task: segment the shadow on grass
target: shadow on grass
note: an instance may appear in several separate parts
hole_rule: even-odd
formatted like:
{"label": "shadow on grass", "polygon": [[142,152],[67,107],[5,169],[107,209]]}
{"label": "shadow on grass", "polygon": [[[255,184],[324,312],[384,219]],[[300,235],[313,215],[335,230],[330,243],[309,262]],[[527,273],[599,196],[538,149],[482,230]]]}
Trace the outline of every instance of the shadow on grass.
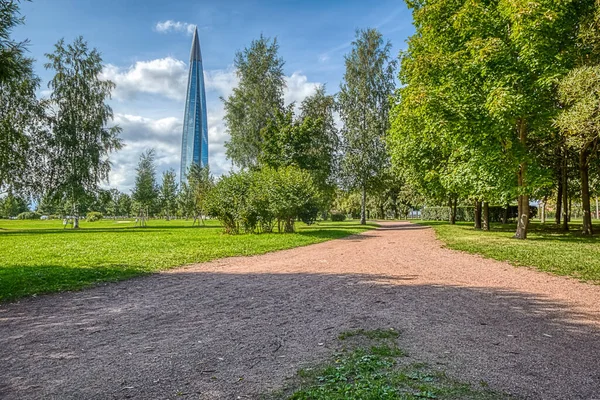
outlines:
{"label": "shadow on grass", "polygon": [[114,282],[139,276],[148,275],[152,273],[142,266],[118,265],[96,265],[88,267],[73,267],[57,265],[25,266],[0,266],[0,302],[15,300],[27,296],[73,290],[78,290],[106,282]]}
{"label": "shadow on grass", "polygon": [[[565,232],[562,228],[552,224],[531,223],[528,232],[528,240],[533,241],[553,241],[570,242],[595,244],[600,243],[600,235],[589,236],[581,234],[581,225],[571,225],[570,230]],[[505,224],[493,223],[489,232],[481,230],[477,231],[473,228],[473,223],[469,222],[458,222],[455,227],[469,231],[478,232],[484,235],[494,234],[499,232],[509,234],[514,234],[516,230],[516,224]],[[422,226],[441,227],[445,226],[452,227],[448,222],[442,221],[419,221],[414,223]]]}
{"label": "shadow on grass", "polygon": [[222,227],[218,225],[206,226],[166,226],[155,226],[137,227],[129,226],[109,228],[108,227],[96,228],[84,227],[77,229],[73,229],[69,228],[65,229],[61,228],[37,228],[25,229],[17,228],[4,230],[0,228],[0,236],[5,235],[25,235],[62,234],[72,234],[76,235],[94,233],[152,233],[175,230],[186,229],[194,230],[203,229],[215,229],[222,230]]}
{"label": "shadow on grass", "polygon": [[331,357],[341,332],[391,327],[400,330],[399,346],[407,350],[411,362],[428,362],[457,378],[486,383],[492,389],[506,389],[515,395],[527,398],[594,398],[600,385],[597,362],[600,346],[599,316],[573,310],[568,304],[535,294],[502,289],[444,285],[414,284],[409,277],[370,274],[228,273],[178,271],[99,287],[81,292],[39,297],[0,306],[0,358],[4,363],[0,391],[7,399],[123,397],[123,385],[114,384],[127,375],[127,396],[134,398],[156,398],[178,393],[183,385],[186,393],[210,393],[217,398],[255,397],[268,386],[281,386],[289,373]]}

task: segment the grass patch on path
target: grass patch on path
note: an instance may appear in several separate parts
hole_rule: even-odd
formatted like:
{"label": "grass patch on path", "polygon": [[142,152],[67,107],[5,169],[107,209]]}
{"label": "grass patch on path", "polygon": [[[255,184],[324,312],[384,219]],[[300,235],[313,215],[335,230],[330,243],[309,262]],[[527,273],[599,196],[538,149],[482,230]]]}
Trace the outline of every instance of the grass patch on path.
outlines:
{"label": "grass patch on path", "polygon": [[373,229],[374,225],[361,226],[356,221],[336,222],[323,222],[310,226],[297,223],[297,232],[292,234],[224,235],[217,221],[208,221],[205,227],[191,227],[191,221],[177,220],[173,221],[151,220],[147,228],[135,228],[133,221],[121,221],[105,220],[93,223],[82,221],[80,230],[63,230],[61,221],[18,221],[0,220],[0,302],[37,294],[79,289],[103,282],[122,280],[178,266],[232,256],[247,256],[312,244],[339,238]]}
{"label": "grass patch on path", "polygon": [[358,399],[368,400],[389,399],[502,399],[506,397],[484,389],[475,388],[471,385],[456,381],[422,363],[409,363],[404,351],[397,346],[396,339],[399,333],[395,330],[367,331],[363,330],[343,332],[339,337],[343,344],[341,350],[335,353],[330,361],[317,368],[307,368],[300,370],[286,389],[267,398],[283,398],[291,400],[335,400]]}
{"label": "grass patch on path", "polygon": [[492,224],[491,231],[477,231],[473,229],[472,223],[458,223],[454,225],[444,222],[425,221],[418,224],[430,226],[435,230],[437,237],[451,249],[459,250],[482,255],[496,260],[505,261],[518,266],[529,266],[554,274],[568,276],[593,283],[600,284],[600,237],[596,236],[591,237],[583,236],[579,233],[579,227],[573,226],[571,231],[567,233],[561,232],[552,224],[531,223],[526,241],[514,239],[515,225]]}

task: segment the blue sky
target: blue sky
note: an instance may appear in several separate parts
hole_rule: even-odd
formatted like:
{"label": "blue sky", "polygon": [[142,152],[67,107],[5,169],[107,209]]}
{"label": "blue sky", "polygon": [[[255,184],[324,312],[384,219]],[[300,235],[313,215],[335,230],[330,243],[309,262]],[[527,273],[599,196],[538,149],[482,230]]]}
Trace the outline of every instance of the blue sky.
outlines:
{"label": "blue sky", "polygon": [[235,1],[80,0],[35,0],[22,4],[21,10],[26,19],[26,24],[14,30],[16,39],[28,38],[30,55],[36,59],[36,71],[43,81],[42,96],[52,72],[44,70],[45,53],[51,52],[55,43],[62,37],[69,42],[79,35],[83,35],[90,45],[100,50],[106,65],[104,75],[118,84],[111,103],[116,121],[123,129],[124,149],[111,156],[113,163],[110,185],[129,192],[133,184],[138,155],[146,148],[155,147],[159,173],[168,168],[178,171],[185,86],[191,39],[189,26],[198,25],[204,64],[208,103],[209,145],[209,163],[214,174],[219,175],[230,169],[230,163],[225,159],[224,146],[227,136],[222,119],[224,110],[218,96],[227,96],[237,84],[232,64],[235,52],[242,49],[261,34],[278,38],[288,80],[286,102],[299,101],[312,93],[317,84],[326,84],[329,93],[336,93],[344,72],[344,54],[348,52],[357,28],[376,27],[392,42],[394,57],[406,46],[405,41],[413,32],[410,13],[403,1],[383,1],[370,3],[361,1]]}

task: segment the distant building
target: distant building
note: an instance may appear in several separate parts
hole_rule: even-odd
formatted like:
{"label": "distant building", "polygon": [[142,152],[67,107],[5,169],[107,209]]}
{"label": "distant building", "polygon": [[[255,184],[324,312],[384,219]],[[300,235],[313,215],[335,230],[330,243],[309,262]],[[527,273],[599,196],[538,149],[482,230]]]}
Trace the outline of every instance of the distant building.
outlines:
{"label": "distant building", "polygon": [[186,100],[184,113],[181,158],[180,182],[186,181],[185,177],[192,163],[205,167],[208,166],[208,136],[206,102],[205,87],[203,73],[203,66],[197,27],[194,31],[190,58]]}

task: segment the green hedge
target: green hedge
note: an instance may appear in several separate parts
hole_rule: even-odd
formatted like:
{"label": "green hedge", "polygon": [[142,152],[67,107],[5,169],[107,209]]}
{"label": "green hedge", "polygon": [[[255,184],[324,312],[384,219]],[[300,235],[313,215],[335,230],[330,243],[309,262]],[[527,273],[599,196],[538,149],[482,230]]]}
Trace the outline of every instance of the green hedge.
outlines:
{"label": "green hedge", "polygon": [[26,211],[28,212],[24,212],[17,215],[17,219],[22,220],[36,220],[41,218],[41,214],[37,213],[38,212]]}
{"label": "green hedge", "polygon": [[[421,217],[423,220],[444,221],[450,221],[450,208],[446,206],[444,207],[426,207],[421,210]],[[475,213],[473,206],[463,206],[457,207],[456,214],[456,221],[460,221],[473,222]],[[505,207],[490,206],[489,209],[489,214],[490,222],[502,222],[505,212]],[[512,222],[516,221],[518,210],[517,206],[509,206],[508,211],[508,222]],[[536,206],[530,206],[530,219],[535,218],[538,210]]]}
{"label": "green hedge", "polygon": [[338,222],[345,221],[346,217],[347,216],[343,213],[339,212],[332,212],[331,215],[331,221],[336,222]]}

